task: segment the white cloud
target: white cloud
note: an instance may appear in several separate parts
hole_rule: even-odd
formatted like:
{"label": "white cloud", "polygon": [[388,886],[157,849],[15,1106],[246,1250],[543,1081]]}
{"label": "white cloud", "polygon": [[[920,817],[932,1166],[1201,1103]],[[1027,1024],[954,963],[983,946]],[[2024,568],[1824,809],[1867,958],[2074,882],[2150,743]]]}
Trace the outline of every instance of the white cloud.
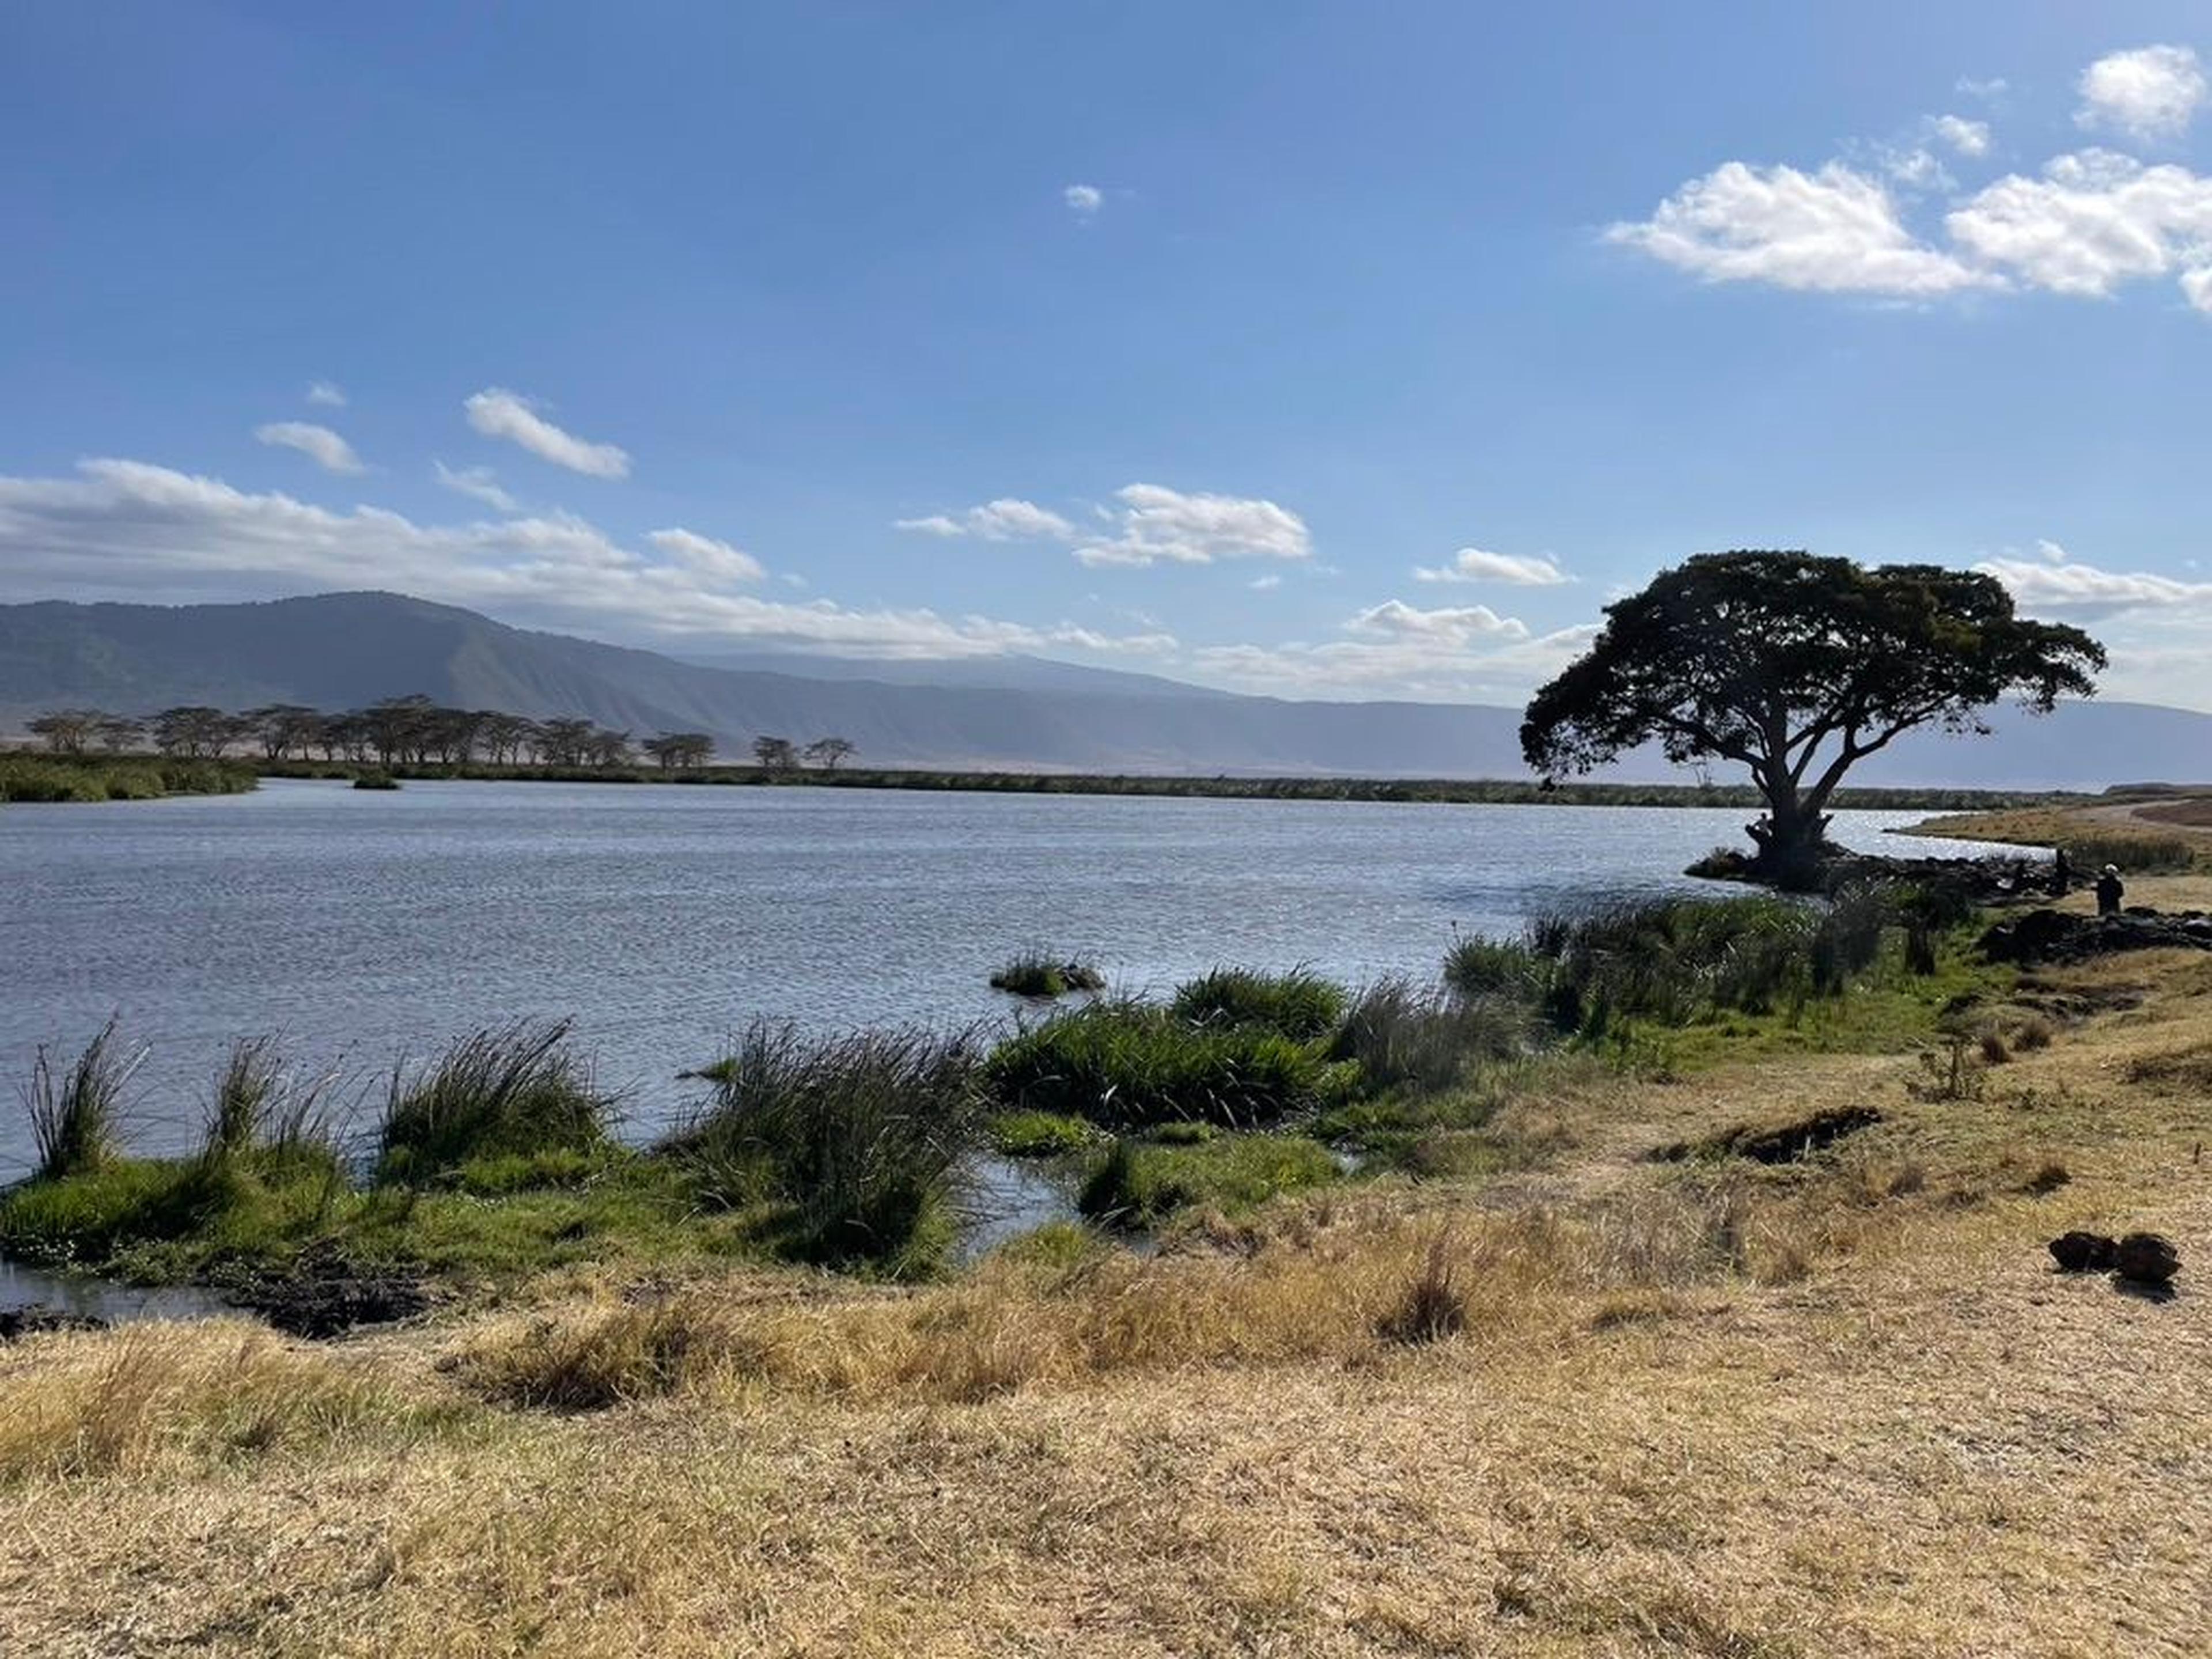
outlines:
{"label": "white cloud", "polygon": [[1954,83],[1954,90],[1963,95],[1974,98],[1985,102],[1993,102],[2002,96],[2008,89],[2008,82],[2002,77],[1978,79],[1962,76]]}
{"label": "white cloud", "polygon": [[2035,550],[2039,556],[2051,564],[2063,564],[2068,561],[2069,554],[2063,545],[2046,538],[2039,538],[2035,544]]}
{"label": "white cloud", "polygon": [[647,538],[653,544],[704,577],[713,580],[750,583],[763,580],[767,573],[758,559],[729,544],[678,526],[650,532]]}
{"label": "white cloud", "polygon": [[[2047,554],[2042,562],[2006,557],[1984,561],[1973,568],[1999,579],[2025,611],[2073,613],[2086,617],[2148,611],[2166,614],[2212,612],[2212,583],[2188,582],[2155,574],[2110,572],[2069,559],[2060,563],[2050,562]],[[2057,544],[2040,543],[2039,550]]]}
{"label": "white cloud", "polygon": [[946,538],[968,536],[994,541],[1035,538],[1066,542],[1085,564],[1144,567],[1160,562],[1202,565],[1221,560],[1256,557],[1303,560],[1311,556],[1310,534],[1298,515],[1267,500],[1184,492],[1154,484],[1132,483],[1115,492],[1119,506],[1093,508],[1101,529],[1081,527],[1058,514],[1019,498],[1001,498],[954,515],[941,514],[895,520],[896,528]]}
{"label": "white cloud", "polygon": [[359,474],[366,469],[344,438],[328,428],[307,422],[285,422],[264,424],[256,428],[253,435],[264,445],[292,448],[309,456],[325,470],[340,474]]}
{"label": "white cloud", "polygon": [[2081,76],[2079,89],[2084,102],[2075,118],[2081,126],[2117,131],[2138,140],[2150,142],[2177,137],[2208,97],[2207,78],[2192,48],[2162,44],[2112,54],[2094,62]]}
{"label": "white cloud", "polygon": [[1273,591],[1281,586],[1282,579],[1279,574],[1271,573],[1252,579],[1246,586],[1251,590],[1260,592]]}
{"label": "white cloud", "polygon": [[1516,556],[1468,548],[1461,550],[1449,565],[1440,568],[1415,568],[1414,577],[1425,582],[1495,582],[1512,586],[1542,586],[1563,585],[1571,580],[1548,556]]}
{"label": "white cloud", "polygon": [[216,480],[131,459],[94,459],[64,479],[0,477],[0,597],[31,600],[64,591],[82,596],[175,603],[374,587],[490,610],[512,621],[590,633],[772,641],[879,657],[976,656],[1058,647],[1153,657],[1175,648],[1171,637],[1158,630],[1120,637],[1067,623],[1036,626],[974,616],[950,617],[928,610],[850,609],[825,600],[789,603],[726,591],[733,550],[685,530],[657,532],[651,555],[624,547],[592,523],[567,514],[453,526],[419,525],[398,514],[364,505],[340,514],[276,493],[247,493]]}
{"label": "white cloud", "polygon": [[1946,112],[1931,122],[1934,136],[1963,156],[1979,157],[1987,154],[1992,138],[1989,123],[1970,119]]}
{"label": "white cloud", "polygon": [[470,424],[482,434],[509,440],[549,462],[588,476],[613,479],[626,478],[629,472],[630,457],[617,446],[581,441],[540,416],[530,401],[509,391],[490,387],[470,396],[465,404]]}
{"label": "white cloud", "polygon": [[2067,295],[2102,296],[2129,279],[2155,276],[2185,267],[2184,288],[2195,304],[2204,283],[2191,276],[2212,263],[2212,182],[2174,164],[2150,167],[2110,151],[2094,149],[2054,158],[2039,179],[2012,174],[1990,185],[1948,216],[1948,223],[1954,240],[1988,264],[2007,266],[2030,285]]}
{"label": "white cloud", "polygon": [[1784,165],[1761,168],[1731,161],[1682,186],[1644,222],[1615,223],[1606,237],[1711,281],[1753,281],[1795,289],[1924,297],[1991,285],[1995,278],[1917,240],[1905,228],[1880,180],[1835,161],[1810,174]]}
{"label": "white cloud", "polygon": [[447,488],[506,514],[519,511],[519,501],[496,482],[491,469],[483,466],[450,469],[441,460],[433,461],[436,478]]}
{"label": "white cloud", "polygon": [[1483,605],[1423,611],[1394,599],[1358,612],[1344,625],[1347,632],[1372,637],[1417,639],[1461,647],[1481,639],[1523,640],[1529,636],[1526,625],[1516,618],[1504,617]]}
{"label": "white cloud", "polygon": [[318,380],[310,384],[305,394],[306,401],[313,405],[334,407],[344,407],[349,400],[343,390],[330,381]]}
{"label": "white cloud", "polygon": [[1155,484],[1133,483],[1115,492],[1121,508],[1110,515],[1116,533],[1079,545],[1075,556],[1087,565],[1148,566],[1158,562],[1203,564],[1219,560],[1255,557],[1299,560],[1310,558],[1312,549],[1309,530],[1297,514],[1267,500],[1179,491]]}
{"label": "white cloud", "polygon": [[1484,643],[1452,637],[1449,632],[1414,630],[1312,642],[1296,641],[1277,646],[1243,644],[1199,647],[1189,653],[1190,668],[1200,677],[1233,689],[1306,696],[1401,696],[1431,701],[1516,700],[1535,684],[1553,676],[1588,647],[1599,629],[1589,623],[1538,637],[1508,637]]}
{"label": "white cloud", "polygon": [[957,519],[943,514],[895,521],[895,528],[946,538],[974,536],[989,542],[1039,537],[1066,541],[1077,534],[1075,528],[1066,518],[1030,501],[1016,498],[1000,498],[967,510]]}
{"label": "white cloud", "polygon": [[1104,198],[1103,191],[1096,186],[1085,184],[1072,184],[1064,188],[1062,194],[1065,204],[1079,218],[1086,220],[1095,216],[1102,208]]}

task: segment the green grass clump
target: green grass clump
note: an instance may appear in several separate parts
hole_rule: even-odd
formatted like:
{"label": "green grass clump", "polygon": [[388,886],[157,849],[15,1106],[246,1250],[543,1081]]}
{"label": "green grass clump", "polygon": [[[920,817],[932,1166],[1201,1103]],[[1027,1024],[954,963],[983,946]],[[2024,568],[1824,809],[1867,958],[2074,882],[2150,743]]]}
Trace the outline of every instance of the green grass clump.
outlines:
{"label": "green grass clump", "polygon": [[1030,1110],[1001,1114],[991,1119],[986,1128],[990,1144],[1002,1156],[1016,1158],[1048,1158],[1083,1151],[1098,1137],[1096,1129],[1082,1119],[1042,1111]]}
{"label": "green grass clump", "polygon": [[1398,1090],[1434,1093],[1455,1086],[1471,1066],[1520,1054],[1530,1045],[1534,1022],[1529,1005],[1493,989],[1477,994],[1446,995],[1394,976],[1364,990],[1343,1020],[1330,1049],[1332,1057],[1357,1064],[1364,1089],[1376,1093]]}
{"label": "green grass clump", "polygon": [[157,799],[166,795],[229,793],[252,791],[258,781],[252,768],[242,762],[212,759],[190,760],[163,757],[18,754],[0,752],[0,803],[90,803]]}
{"label": "green grass clump", "polygon": [[404,1066],[393,1076],[380,1134],[378,1178],[381,1182],[422,1181],[483,1158],[508,1154],[599,1148],[609,1141],[614,1102],[594,1089],[586,1071],[567,1047],[572,1023],[560,1020],[482,1030],[461,1040],[426,1069],[410,1075]]}
{"label": "green grass clump", "polygon": [[1297,1042],[1312,1042],[1331,1032],[1343,1015],[1347,999],[1343,988],[1301,969],[1273,975],[1248,969],[1219,968],[1179,988],[1170,1006],[1173,1014],[1194,1024],[1225,1027],[1254,1026],[1275,1032]]}
{"label": "green grass clump", "polygon": [[43,1044],[36,1050],[31,1079],[21,1093],[37,1157],[37,1176],[48,1180],[89,1174],[112,1161],[117,1154],[125,1091],[144,1057],[144,1050],[125,1052],[119,1044],[117,1022],[112,1018],[90,1041],[65,1072],[58,1072],[53,1057]]}
{"label": "green grass clump", "polygon": [[1339,1098],[1353,1080],[1352,1067],[1333,1066],[1313,1043],[1299,1042],[1261,1024],[1196,1025],[1158,1005],[1127,1000],[1102,1002],[1061,1014],[1000,1044],[983,1066],[982,1079],[992,1098],[1005,1110],[1039,1110],[1120,1128],[1191,1118],[1237,1128],[1263,1124],[1315,1110]]}
{"label": "green grass clump", "polygon": [[1104,989],[1104,975],[1095,965],[1073,958],[1064,958],[1049,951],[1029,951],[1017,956],[989,978],[992,988],[1027,998],[1052,1000],[1072,993],[1097,993]]}
{"label": "green grass clump", "polygon": [[351,787],[358,791],[388,792],[399,790],[403,787],[400,781],[388,772],[379,769],[370,769],[358,773],[352,778]]}
{"label": "green grass clump", "polygon": [[2107,863],[2116,865],[2124,875],[2174,874],[2189,872],[2197,863],[2197,843],[2179,836],[2100,829],[2086,833],[2068,835],[2066,854],[2085,884]]}
{"label": "green grass clump", "polygon": [[1456,939],[1447,956],[1442,975],[1445,986],[1456,995],[1468,1000],[1503,995],[1525,1000],[1540,1000],[1550,979],[1550,963],[1525,941],[1493,939],[1478,935]]}
{"label": "green grass clump", "polygon": [[1115,1141],[1091,1170],[1079,1197],[1079,1210],[1086,1217],[1122,1226],[1152,1226],[1187,1208],[1204,1208],[1231,1212],[1250,1207],[1278,1194],[1336,1182],[1344,1171],[1327,1149],[1303,1135],[1225,1134],[1198,1145],[1162,1146],[1125,1138]]}
{"label": "green grass clump", "polygon": [[784,1255],[831,1265],[866,1266],[902,1275],[933,1271],[951,1245],[958,1162],[975,1128],[975,1056],[967,1040],[896,1030],[811,1040],[790,1025],[757,1020],[728,1057],[701,1073],[714,1085],[712,1099],[662,1150],[686,1170],[702,1200],[726,1210],[765,1206],[772,1213],[769,1241]]}

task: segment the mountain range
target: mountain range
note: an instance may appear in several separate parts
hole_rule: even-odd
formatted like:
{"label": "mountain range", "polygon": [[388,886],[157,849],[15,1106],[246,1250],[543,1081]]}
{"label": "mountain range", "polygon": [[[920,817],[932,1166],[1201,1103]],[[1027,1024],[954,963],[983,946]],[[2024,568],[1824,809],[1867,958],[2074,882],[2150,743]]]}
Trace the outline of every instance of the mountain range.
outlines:
{"label": "mountain range", "polygon": [[[15,731],[42,708],[83,706],[137,714],[184,702],[237,709],[285,702],[336,710],[417,691],[451,706],[584,718],[641,735],[672,730],[709,732],[726,755],[744,754],[756,735],[847,738],[862,765],[957,769],[1301,775],[1522,777],[1516,708],[1383,702],[1309,702],[1237,695],[1155,677],[1021,657],[889,663],[757,650],[680,658],[503,624],[468,611],[385,592],[349,592],[251,604],[165,606],[48,602],[0,606],[0,732]],[[2070,703],[2039,720],[2000,707],[1986,739],[1915,732],[1855,770],[1854,783],[1966,787],[2099,787],[2122,781],[2198,781],[2212,776],[2212,715],[2150,705],[2098,702]],[[1683,777],[1655,752],[1637,752],[1602,775],[1635,781]]]}

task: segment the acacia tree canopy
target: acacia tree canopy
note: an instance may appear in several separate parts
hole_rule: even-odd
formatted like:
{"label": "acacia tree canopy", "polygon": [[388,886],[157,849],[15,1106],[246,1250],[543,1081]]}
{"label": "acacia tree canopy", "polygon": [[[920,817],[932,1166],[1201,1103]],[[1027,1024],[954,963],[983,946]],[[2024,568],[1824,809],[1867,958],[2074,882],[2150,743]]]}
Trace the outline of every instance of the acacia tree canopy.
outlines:
{"label": "acacia tree canopy", "polygon": [[1768,805],[1769,823],[1759,830],[1762,859],[1787,869],[1819,848],[1826,822],[1824,805],[1850,766],[1916,726],[1987,732],[1978,712],[2010,694],[2035,713],[2048,712],[2060,696],[2091,696],[2106,652],[2081,629],[2017,618],[2009,593],[1990,575],[1916,563],[1869,567],[1798,551],[1735,551],[1693,556],[1606,610],[1607,622],[1589,652],[1534,695],[1521,730],[1524,758],[1544,775],[1585,771],[1655,739],[1672,762],[1728,759],[1746,764]]}

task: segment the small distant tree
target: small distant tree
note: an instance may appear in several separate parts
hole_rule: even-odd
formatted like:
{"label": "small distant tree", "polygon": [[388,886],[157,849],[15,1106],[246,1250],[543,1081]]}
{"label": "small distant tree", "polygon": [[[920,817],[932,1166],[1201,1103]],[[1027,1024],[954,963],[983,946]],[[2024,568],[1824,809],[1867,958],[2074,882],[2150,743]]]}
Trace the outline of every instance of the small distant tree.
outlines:
{"label": "small distant tree", "polygon": [[627,764],[631,759],[629,732],[593,728],[586,742],[585,754],[592,763],[605,769]]}
{"label": "small distant tree", "polygon": [[137,747],[146,739],[146,726],[143,721],[132,717],[104,714],[100,719],[96,735],[103,750],[109,754],[122,754]]}
{"label": "small distant tree", "polygon": [[99,736],[102,721],[110,717],[95,709],[64,709],[46,712],[26,723],[30,732],[44,740],[51,752],[74,756],[83,754]]}
{"label": "small distant tree", "polygon": [[797,747],[790,739],[774,736],[761,736],[753,740],[751,749],[757,764],[763,769],[775,771],[788,771],[797,768],[799,757]]}
{"label": "small distant tree", "polygon": [[151,729],[155,746],[164,754],[183,758],[201,758],[220,756],[239,732],[234,716],[210,706],[191,705],[169,708],[153,717]]}
{"label": "small distant tree", "polygon": [[709,733],[665,732],[642,741],[639,747],[665,770],[691,769],[705,764],[714,753],[714,743]]}
{"label": "small distant tree", "polygon": [[251,738],[259,744],[265,760],[283,761],[295,752],[304,758],[320,736],[323,718],[313,708],[279,703],[249,710],[239,717]]}
{"label": "small distant tree", "polygon": [[552,718],[538,723],[532,743],[541,764],[571,767],[583,763],[596,731],[592,722],[580,719]]}
{"label": "small distant tree", "polygon": [[1656,742],[1673,763],[1724,758],[1747,766],[1767,812],[1752,829],[1760,872],[1783,885],[1802,885],[1816,875],[1825,849],[1828,801],[1851,766],[1917,726],[1986,732],[1978,712],[2010,693],[2033,712],[2048,712],[2061,696],[2090,696],[2106,653],[2081,629],[2017,618],[2010,594],[1993,576],[1928,565],[1861,566],[1848,559],[1796,552],[1735,551],[1695,556],[1606,609],[1607,623],[1587,653],[1534,695],[1520,733],[1525,760],[1541,774],[1586,771],[1646,742]]}
{"label": "small distant tree", "polygon": [[806,746],[805,756],[807,761],[827,771],[834,771],[840,763],[855,752],[855,745],[843,737],[828,736],[816,740]]}
{"label": "small distant tree", "polygon": [[495,764],[512,764],[518,759],[532,731],[532,723],[523,717],[499,711],[484,711],[476,715],[477,738],[486,758]]}

